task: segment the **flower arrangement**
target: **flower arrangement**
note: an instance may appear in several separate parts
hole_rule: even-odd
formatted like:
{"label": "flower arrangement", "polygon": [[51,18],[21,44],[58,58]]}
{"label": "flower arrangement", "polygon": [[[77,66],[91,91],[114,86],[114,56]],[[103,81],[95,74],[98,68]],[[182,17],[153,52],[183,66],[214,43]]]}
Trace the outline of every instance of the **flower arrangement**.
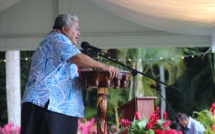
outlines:
{"label": "flower arrangement", "polygon": [[215,103],[212,103],[212,104],[209,110],[203,110],[199,112],[193,112],[194,115],[193,116],[196,114],[197,115],[196,120],[197,120],[203,124],[205,128],[206,129],[205,134],[214,134],[215,132]]}
{"label": "flower arrangement", "polygon": [[141,118],[140,114],[137,112],[135,112],[134,119],[132,122],[126,119],[121,119],[120,122],[122,125],[122,126],[121,130],[117,133],[122,134],[183,134],[179,131],[172,129],[171,130],[169,126],[171,122],[170,120],[166,120],[167,115],[165,111],[163,115],[164,119],[163,120],[159,119],[160,110],[159,107],[156,107],[155,111],[151,115],[149,120],[144,117],[145,118]]}
{"label": "flower arrangement", "polygon": [[82,122],[80,118],[78,120],[78,134],[96,134],[97,132],[97,130],[94,124],[95,124],[95,118],[91,118],[91,119],[92,120],[88,121],[85,119],[84,118]]}
{"label": "flower arrangement", "polygon": [[7,123],[9,124],[4,125],[4,127],[0,127],[0,134],[20,134],[21,127],[16,126],[12,123]]}

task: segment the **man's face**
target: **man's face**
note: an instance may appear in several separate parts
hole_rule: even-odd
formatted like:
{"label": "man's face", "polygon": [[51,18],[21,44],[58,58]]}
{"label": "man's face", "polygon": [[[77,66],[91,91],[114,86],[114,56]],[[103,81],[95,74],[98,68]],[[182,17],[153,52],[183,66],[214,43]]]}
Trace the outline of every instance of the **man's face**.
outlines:
{"label": "man's face", "polygon": [[183,119],[185,120],[182,120],[178,123],[180,127],[184,128],[187,127],[189,120],[187,119]]}
{"label": "man's face", "polygon": [[77,21],[74,19],[72,19],[72,21],[73,25],[69,27],[66,27],[66,29],[64,33],[71,41],[74,45],[77,44],[78,38],[80,34],[78,21]]}

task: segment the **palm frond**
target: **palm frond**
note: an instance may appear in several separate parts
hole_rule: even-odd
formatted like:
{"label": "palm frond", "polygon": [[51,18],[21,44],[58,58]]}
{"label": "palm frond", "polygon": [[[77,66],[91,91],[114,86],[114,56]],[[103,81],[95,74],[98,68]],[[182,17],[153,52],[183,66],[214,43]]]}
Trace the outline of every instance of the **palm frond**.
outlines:
{"label": "palm frond", "polygon": [[193,116],[195,116],[195,114],[197,115],[196,120],[197,120],[203,124],[206,129],[206,130],[205,134],[207,133],[210,134],[215,133],[212,131],[212,127],[215,123],[215,118],[213,114],[211,114],[213,113],[207,110],[203,110],[199,112],[193,112]]}

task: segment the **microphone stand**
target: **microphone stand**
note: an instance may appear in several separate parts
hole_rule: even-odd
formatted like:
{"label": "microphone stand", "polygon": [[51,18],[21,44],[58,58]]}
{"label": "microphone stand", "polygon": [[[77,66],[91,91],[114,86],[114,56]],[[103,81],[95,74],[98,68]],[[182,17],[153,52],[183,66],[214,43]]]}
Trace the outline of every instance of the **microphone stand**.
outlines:
{"label": "microphone stand", "polygon": [[[130,70],[131,70],[132,76],[137,76],[135,75],[140,74],[156,81],[157,82],[162,84],[166,86],[176,90],[181,91],[181,90],[175,87],[169,85],[161,81],[150,76],[139,71],[128,66],[127,66],[118,60],[116,59],[111,58],[105,55],[102,55],[99,51],[95,51],[95,53],[98,53],[96,54],[111,61],[123,66],[124,67],[125,67]],[[101,51],[102,52],[106,54],[108,54],[108,53]]]}
{"label": "microphone stand", "polygon": [[[164,101],[165,101],[171,112],[172,112],[175,117],[176,123],[177,121],[177,128],[175,128],[181,131],[184,131],[185,127],[186,128],[183,124],[182,122],[172,108],[163,96],[160,91],[162,90],[157,86],[151,85],[150,87],[156,90]],[[178,123],[178,122],[180,122],[182,126],[183,127],[179,126]],[[180,129],[178,128],[180,127]]]}
{"label": "microphone stand", "polygon": [[167,106],[168,106],[171,111],[175,117],[178,123],[178,121],[180,121],[178,117],[177,116],[177,115],[169,104],[170,103],[168,103],[167,102],[165,98],[163,96],[160,91],[162,90],[157,86],[155,86],[151,85],[150,87],[156,90],[164,101],[167,103]]}
{"label": "microphone stand", "polygon": [[[97,54],[97,55],[109,60],[122,66],[125,67],[130,70],[131,73],[133,77],[133,80],[134,84],[133,82],[134,97],[134,104],[135,102],[134,107],[135,112],[134,110],[135,113],[137,111],[136,102],[136,98],[137,100],[136,96],[136,92],[135,88],[136,89],[135,85],[136,81],[136,79],[135,79],[137,74],[140,74],[154,80],[155,81],[164,85],[168,87],[172,88],[176,90],[181,91],[181,90],[175,87],[169,85],[159,80],[154,78],[139,71],[128,66],[127,66],[118,60],[116,59],[111,58],[108,56],[105,55],[109,55],[108,53],[103,51],[100,49],[101,50],[95,49],[94,48],[94,53]],[[101,53],[102,52],[106,54],[104,55],[102,54]]]}

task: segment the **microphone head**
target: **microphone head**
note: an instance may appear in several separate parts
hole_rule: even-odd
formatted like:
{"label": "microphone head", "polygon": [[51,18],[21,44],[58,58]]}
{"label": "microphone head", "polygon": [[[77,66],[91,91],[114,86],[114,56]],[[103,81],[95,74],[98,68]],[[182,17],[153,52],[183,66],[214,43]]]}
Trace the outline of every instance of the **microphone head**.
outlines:
{"label": "microphone head", "polygon": [[82,42],[81,44],[81,48],[86,49],[88,49],[90,45],[89,44],[88,42]]}

